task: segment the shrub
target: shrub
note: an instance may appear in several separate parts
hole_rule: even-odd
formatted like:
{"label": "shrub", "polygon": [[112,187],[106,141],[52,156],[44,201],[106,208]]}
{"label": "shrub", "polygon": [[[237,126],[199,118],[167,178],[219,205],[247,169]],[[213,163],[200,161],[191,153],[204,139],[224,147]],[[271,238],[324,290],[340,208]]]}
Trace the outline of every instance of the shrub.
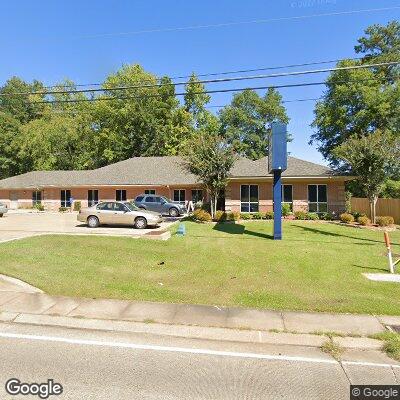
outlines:
{"label": "shrub", "polygon": [[75,201],[73,206],[73,210],[76,211],[80,211],[81,209],[81,201]]}
{"label": "shrub", "polygon": [[241,215],[240,213],[240,218],[243,220],[248,220],[252,219],[252,218],[251,214],[247,213],[242,213]]}
{"label": "shrub", "polygon": [[378,216],[380,217],[376,217],[376,223],[377,225],[382,227],[389,226],[394,224],[394,220],[393,217],[389,216]]}
{"label": "shrub", "polygon": [[290,204],[286,203],[283,203],[282,206],[282,216],[285,217],[291,214],[291,208]]}
{"label": "shrub", "polygon": [[340,215],[340,218],[341,222],[349,224],[349,223],[353,223],[355,219],[353,215],[348,213],[344,213]]}
{"label": "shrub", "polygon": [[335,214],[331,213],[330,213],[326,212],[328,213],[323,213],[319,216],[320,220],[331,221],[332,221],[336,218]]}
{"label": "shrub", "polygon": [[370,220],[367,216],[361,216],[357,218],[357,222],[362,225],[364,226],[369,225],[370,225],[371,221]]}
{"label": "shrub", "polygon": [[252,214],[252,219],[256,220],[260,220],[264,218],[264,217],[263,213],[259,212]]}
{"label": "shrub", "polygon": [[365,217],[366,215],[365,213],[361,213],[356,211],[351,213],[354,217],[354,218],[357,222],[360,217]]}
{"label": "shrub", "polygon": [[269,220],[274,219],[274,212],[272,211],[267,211],[265,214],[265,219]]}
{"label": "shrub", "polygon": [[40,203],[36,203],[38,204],[35,204],[33,208],[37,209],[39,211],[44,211],[45,209],[44,205]]}
{"label": "shrub", "polygon": [[238,221],[240,218],[240,212],[236,211],[234,211],[229,213],[228,212],[227,219],[227,220],[232,221]]}
{"label": "shrub", "polygon": [[303,211],[296,211],[294,214],[296,219],[299,220],[306,220],[307,218],[307,213]]}
{"label": "shrub", "polygon": [[193,216],[194,220],[201,222],[210,222],[212,219],[210,214],[206,211],[202,209],[197,209],[193,212]]}
{"label": "shrub", "polygon": [[224,211],[218,210],[217,210],[214,216],[214,220],[217,222],[222,222],[226,220],[227,219],[227,215]]}
{"label": "shrub", "polygon": [[67,207],[59,207],[59,212],[65,212],[69,210]]}
{"label": "shrub", "polygon": [[319,220],[319,217],[317,213],[307,213],[306,218],[308,220]]}

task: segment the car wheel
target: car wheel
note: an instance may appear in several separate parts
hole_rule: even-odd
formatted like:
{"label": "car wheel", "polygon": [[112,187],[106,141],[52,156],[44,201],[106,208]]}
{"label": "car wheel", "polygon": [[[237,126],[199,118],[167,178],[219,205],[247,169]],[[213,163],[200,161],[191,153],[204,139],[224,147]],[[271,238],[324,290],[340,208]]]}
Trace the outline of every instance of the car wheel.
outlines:
{"label": "car wheel", "polygon": [[90,216],[87,221],[89,227],[91,228],[95,228],[99,226],[99,219],[95,216]]}
{"label": "car wheel", "polygon": [[4,216],[2,215],[4,214],[0,213],[0,218]]}
{"label": "car wheel", "polygon": [[177,208],[173,207],[169,209],[169,215],[172,217],[177,217],[179,216],[179,212]]}
{"label": "car wheel", "polygon": [[137,229],[145,229],[147,226],[147,222],[146,218],[142,217],[137,217],[135,220],[134,227]]}

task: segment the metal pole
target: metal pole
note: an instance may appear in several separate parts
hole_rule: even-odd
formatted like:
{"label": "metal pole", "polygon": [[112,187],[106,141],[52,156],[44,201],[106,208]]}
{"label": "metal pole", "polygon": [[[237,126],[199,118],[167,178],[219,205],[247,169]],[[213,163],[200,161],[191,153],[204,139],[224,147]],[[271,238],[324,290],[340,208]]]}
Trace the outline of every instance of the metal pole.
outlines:
{"label": "metal pole", "polygon": [[281,207],[282,199],[282,191],[281,170],[274,170],[273,191],[273,200],[274,222],[274,240],[282,240],[282,205]]}
{"label": "metal pole", "polygon": [[388,258],[389,264],[390,273],[394,274],[395,273],[394,269],[394,265],[392,256],[390,240],[388,232],[385,231],[384,233],[385,243],[386,245]]}

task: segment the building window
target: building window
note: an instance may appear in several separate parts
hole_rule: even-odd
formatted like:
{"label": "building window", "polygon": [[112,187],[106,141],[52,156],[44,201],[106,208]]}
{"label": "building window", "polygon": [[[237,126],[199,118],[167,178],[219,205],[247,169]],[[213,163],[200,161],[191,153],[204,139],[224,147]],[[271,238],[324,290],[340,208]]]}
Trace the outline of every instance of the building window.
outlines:
{"label": "building window", "polygon": [[258,212],[259,210],[259,189],[258,185],[241,185],[241,195],[240,193],[241,199],[241,212]]}
{"label": "building window", "polygon": [[154,195],[156,194],[156,190],[154,189],[147,189],[146,191],[145,189],[145,194],[148,195]]}
{"label": "building window", "polygon": [[71,207],[71,190],[61,190],[61,207],[67,208]]}
{"label": "building window", "polygon": [[309,212],[323,213],[328,211],[327,198],[327,185],[324,184],[320,185],[308,185],[308,202]]}
{"label": "building window", "polygon": [[203,190],[201,189],[192,189],[191,192],[192,198],[192,202],[195,204],[199,202],[203,201]]}
{"label": "building window", "polygon": [[182,204],[186,203],[185,202],[185,190],[183,189],[175,189],[173,193],[173,198],[174,202],[178,202]]}
{"label": "building window", "polygon": [[88,190],[88,206],[91,207],[97,204],[98,204],[99,200],[98,195],[98,190]]}
{"label": "building window", "polygon": [[282,186],[282,203],[286,203],[290,205],[291,209],[293,209],[292,205],[293,201],[293,187],[294,186],[285,184],[283,185]]}
{"label": "building window", "polygon": [[126,201],[127,197],[126,194],[126,190],[116,190],[116,201]]}
{"label": "building window", "polygon": [[32,194],[32,202],[33,206],[35,206],[39,204],[41,204],[42,200],[42,192],[40,191],[33,191]]}

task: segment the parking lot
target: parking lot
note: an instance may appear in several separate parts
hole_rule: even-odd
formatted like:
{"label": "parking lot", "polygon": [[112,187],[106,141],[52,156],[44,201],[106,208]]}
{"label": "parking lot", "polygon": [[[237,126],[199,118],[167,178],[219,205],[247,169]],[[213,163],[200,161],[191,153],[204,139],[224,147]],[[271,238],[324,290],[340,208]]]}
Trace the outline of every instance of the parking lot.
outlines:
{"label": "parking lot", "polygon": [[134,237],[139,237],[151,231],[164,230],[176,221],[176,219],[168,218],[157,228],[149,228],[140,230],[127,226],[101,226],[97,228],[89,228],[77,220],[77,213],[73,212],[63,213],[59,213],[45,212],[41,213],[19,210],[15,211],[11,210],[0,219],[0,242],[23,238],[37,235],[48,234],[72,234],[126,236]]}

